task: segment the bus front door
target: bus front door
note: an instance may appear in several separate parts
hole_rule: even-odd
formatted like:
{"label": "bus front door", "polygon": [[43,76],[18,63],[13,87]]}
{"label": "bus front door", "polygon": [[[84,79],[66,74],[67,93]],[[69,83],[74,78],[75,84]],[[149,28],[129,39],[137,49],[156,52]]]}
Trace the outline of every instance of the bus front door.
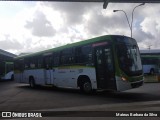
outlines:
{"label": "bus front door", "polygon": [[95,48],[95,59],[96,71],[97,81],[97,85],[98,89],[110,89],[114,90],[116,89],[116,85],[114,72],[113,57],[111,49],[111,47],[107,46],[100,46]]}
{"label": "bus front door", "polygon": [[53,80],[53,76],[52,63],[52,56],[45,56],[44,61],[45,71],[44,75],[45,73],[45,83],[48,84],[52,84]]}

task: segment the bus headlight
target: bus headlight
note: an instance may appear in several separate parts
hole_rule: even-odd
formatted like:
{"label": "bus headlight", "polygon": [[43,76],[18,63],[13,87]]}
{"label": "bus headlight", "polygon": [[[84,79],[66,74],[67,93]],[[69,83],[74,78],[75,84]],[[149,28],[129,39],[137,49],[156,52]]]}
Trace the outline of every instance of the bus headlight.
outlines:
{"label": "bus headlight", "polygon": [[128,80],[124,77],[122,77],[120,78],[124,81],[126,81]]}

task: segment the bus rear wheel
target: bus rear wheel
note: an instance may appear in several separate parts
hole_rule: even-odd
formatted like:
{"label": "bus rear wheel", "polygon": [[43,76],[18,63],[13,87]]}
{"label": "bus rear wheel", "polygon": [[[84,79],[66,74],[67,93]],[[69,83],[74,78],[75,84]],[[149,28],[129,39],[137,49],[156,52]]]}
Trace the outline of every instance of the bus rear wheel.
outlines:
{"label": "bus rear wheel", "polygon": [[92,86],[90,81],[84,81],[81,85],[80,87],[81,91],[88,94],[92,92]]}
{"label": "bus rear wheel", "polygon": [[11,81],[15,80],[14,79],[14,75],[11,76]]}
{"label": "bus rear wheel", "polygon": [[150,74],[153,75],[154,75],[154,71],[153,67],[150,71]]}
{"label": "bus rear wheel", "polygon": [[35,82],[33,77],[30,77],[29,80],[29,84],[31,88],[35,88]]}

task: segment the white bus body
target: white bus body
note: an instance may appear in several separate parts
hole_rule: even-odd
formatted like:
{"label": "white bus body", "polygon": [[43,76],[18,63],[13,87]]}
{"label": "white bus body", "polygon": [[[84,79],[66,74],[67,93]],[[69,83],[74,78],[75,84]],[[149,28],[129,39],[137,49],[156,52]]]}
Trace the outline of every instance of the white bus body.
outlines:
{"label": "white bus body", "polygon": [[[143,83],[143,78],[141,61],[139,51],[137,44],[135,40],[131,38],[123,36],[113,36],[107,35],[80,42],[71,44],[57,48],[53,48],[53,49],[31,54],[22,56],[15,58],[15,81],[22,83],[28,83],[32,88],[36,85],[52,85],[57,87],[66,88],[70,88],[79,89],[79,88],[83,91],[88,92],[94,89],[106,90],[107,89],[121,91],[141,86]],[[122,56],[126,61],[133,61],[128,63],[121,60]]]}

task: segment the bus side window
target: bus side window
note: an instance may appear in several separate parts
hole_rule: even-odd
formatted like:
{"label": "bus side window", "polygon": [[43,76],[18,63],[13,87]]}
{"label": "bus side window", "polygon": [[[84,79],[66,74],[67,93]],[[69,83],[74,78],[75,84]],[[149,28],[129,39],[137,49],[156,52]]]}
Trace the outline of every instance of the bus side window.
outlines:
{"label": "bus side window", "polygon": [[66,48],[68,49],[63,49],[65,50],[61,51],[60,64],[63,65],[67,65],[75,63],[74,62],[74,48]]}
{"label": "bus side window", "polygon": [[87,46],[83,46],[75,48],[75,51],[76,63],[90,63],[92,60],[92,52],[91,45],[85,45]]}
{"label": "bus side window", "polygon": [[59,65],[59,52],[55,52],[53,55],[53,66],[55,67]]}
{"label": "bus side window", "polygon": [[24,70],[24,58],[23,60],[17,59],[19,60],[15,60],[15,65],[14,66],[15,70],[22,71]]}
{"label": "bus side window", "polygon": [[25,69],[29,68],[30,64],[29,66],[30,62],[29,64],[29,59],[25,59],[24,64]]}
{"label": "bus side window", "polygon": [[52,68],[52,62],[53,64],[52,60],[53,62],[52,56],[44,56],[44,66],[47,70],[48,69]]}
{"label": "bus side window", "polygon": [[41,56],[39,58],[38,56],[37,62],[37,66],[38,68],[42,68],[43,66],[43,60]]}
{"label": "bus side window", "polygon": [[75,50],[75,62],[78,63],[82,63],[82,59],[84,58],[81,57],[82,55],[81,47],[76,47]]}
{"label": "bus side window", "polygon": [[33,69],[38,67],[38,59],[37,61],[38,57],[36,56],[34,57],[32,57],[25,59],[25,64],[24,62],[25,66],[24,64],[25,69],[29,68]]}

